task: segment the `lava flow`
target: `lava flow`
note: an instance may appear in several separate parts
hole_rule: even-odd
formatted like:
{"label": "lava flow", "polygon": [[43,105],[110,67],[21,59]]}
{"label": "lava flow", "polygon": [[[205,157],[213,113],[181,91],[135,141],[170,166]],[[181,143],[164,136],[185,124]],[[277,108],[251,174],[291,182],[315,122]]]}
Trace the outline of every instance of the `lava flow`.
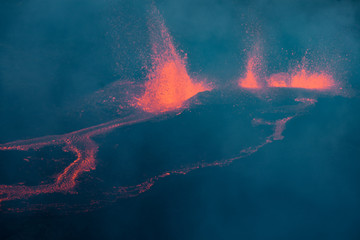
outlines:
{"label": "lava flow", "polygon": [[145,84],[145,92],[138,100],[137,105],[145,111],[153,113],[159,113],[173,110],[183,107],[184,102],[200,92],[212,90],[210,86],[204,82],[195,82],[189,75],[186,68],[186,58],[181,58],[174,46],[172,38],[169,34],[165,25],[159,14],[157,9],[153,9],[158,17],[150,24],[150,28],[152,41],[152,67],[147,77],[149,79]]}
{"label": "lava flow", "polygon": [[35,195],[58,192],[68,192],[76,186],[76,179],[84,172],[94,170],[96,167],[96,154],[98,150],[98,145],[90,138],[98,135],[106,133],[116,128],[129,125],[149,119],[150,116],[131,116],[121,119],[119,119],[95,126],[62,135],[56,135],[26,140],[22,140],[3,144],[0,145],[0,150],[10,150],[27,151],[32,149],[35,150],[48,146],[63,146],[63,150],[73,152],[76,158],[63,172],[59,174],[54,183],[42,184],[36,186],[12,185],[0,185],[0,203],[4,201],[19,199],[25,199]]}
{"label": "lava flow", "polygon": [[[63,146],[63,150],[73,152],[76,157],[76,159],[60,173],[53,183],[42,184],[34,186],[26,186],[21,184],[9,185],[0,185],[0,205],[7,201],[18,200],[24,200],[41,194],[62,193],[76,193],[76,187],[79,182],[79,177],[82,173],[95,170],[96,166],[96,157],[99,146],[97,142],[92,139],[96,136],[106,134],[115,129],[136,124],[152,119],[155,115],[140,113],[132,115],[102,124],[62,135],[56,135],[27,140],[21,140],[0,145],[0,150],[12,150],[27,151],[31,149],[37,150],[49,146]],[[183,167],[172,169],[158,174],[138,184],[130,186],[114,186],[111,191],[103,192],[101,196],[97,196],[97,200],[91,199],[90,203],[85,205],[67,204],[49,204],[45,203],[37,204],[28,204],[23,208],[18,207],[14,208],[8,207],[5,211],[16,212],[44,209],[49,206],[55,207],[59,209],[76,209],[76,211],[87,211],[91,208],[99,207],[106,202],[113,202],[120,198],[134,197],[149,190],[158,180],[173,175],[186,174],[196,169],[215,166],[224,166],[254,153],[264,146],[274,141],[283,139],[283,132],[288,121],[299,115],[316,102],[314,99],[294,99],[298,104],[294,106],[295,112],[289,114],[290,116],[273,121],[268,121],[258,118],[253,120],[253,126],[266,125],[273,126],[273,130],[272,134],[265,138],[263,142],[257,145],[240,150],[238,154],[230,158],[218,160],[211,162],[199,162]]]}

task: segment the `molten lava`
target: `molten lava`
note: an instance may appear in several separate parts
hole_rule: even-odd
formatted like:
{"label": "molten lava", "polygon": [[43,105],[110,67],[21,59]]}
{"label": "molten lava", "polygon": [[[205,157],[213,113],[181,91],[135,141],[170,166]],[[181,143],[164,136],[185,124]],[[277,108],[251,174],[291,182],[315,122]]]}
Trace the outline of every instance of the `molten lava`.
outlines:
{"label": "molten lava", "polygon": [[279,88],[277,87],[292,88],[299,88],[317,90],[327,90],[332,88],[335,84],[333,77],[330,75],[325,73],[321,73],[311,72],[303,68],[302,70],[296,71],[292,74],[284,73],[273,74],[267,79],[267,83],[269,87],[274,87]]}
{"label": "molten lava", "polygon": [[161,19],[157,19],[160,26],[160,37],[153,33],[152,38],[153,41],[152,68],[147,76],[148,80],[145,84],[145,92],[138,100],[137,105],[147,112],[157,113],[169,111],[177,109],[183,106],[184,102],[200,92],[211,90],[211,87],[204,82],[195,82],[189,75],[186,69],[186,62],[184,58],[180,57],[174,46],[171,36],[170,36],[166,27]]}
{"label": "molten lava", "polygon": [[260,62],[258,57],[254,56],[253,56],[248,59],[247,67],[245,77],[240,79],[238,83],[240,87],[245,88],[253,89],[257,89],[261,87],[258,82],[258,69]]}
{"label": "molten lava", "polygon": [[335,85],[333,77],[331,75],[324,73],[311,73],[304,69],[302,69],[291,76],[291,87],[294,88],[314,89],[323,90],[329,89],[333,87]]}
{"label": "molten lava", "polygon": [[211,90],[211,88],[202,82],[196,83],[189,76],[184,65],[183,60],[175,58],[166,60],[155,67],[155,69],[150,72],[148,76],[149,81],[145,83],[145,94],[139,99],[138,104],[142,109],[148,112],[153,112],[153,113],[169,111],[182,107],[184,102],[195,95],[200,92]]}
{"label": "molten lava", "polygon": [[267,66],[263,66],[263,59],[261,55],[261,51],[259,45],[255,44],[249,57],[246,68],[246,72],[244,76],[238,80],[239,87],[249,89],[257,89],[261,88],[265,86],[273,88],[298,88],[316,90],[331,90],[336,85],[333,76],[323,71],[314,71],[308,70],[313,68],[308,68],[308,63],[304,57],[301,62],[296,69],[292,69],[285,72],[276,73],[266,77],[264,74]]}

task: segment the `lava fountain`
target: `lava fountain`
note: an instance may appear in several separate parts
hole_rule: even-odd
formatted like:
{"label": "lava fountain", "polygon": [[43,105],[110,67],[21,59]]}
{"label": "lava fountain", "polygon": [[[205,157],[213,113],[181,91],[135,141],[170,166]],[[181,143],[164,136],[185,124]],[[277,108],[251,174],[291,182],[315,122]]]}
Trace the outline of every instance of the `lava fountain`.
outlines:
{"label": "lava fountain", "polygon": [[332,76],[326,73],[321,72],[319,73],[312,73],[308,71],[305,69],[301,69],[301,70],[295,73],[291,76],[291,87],[294,88],[315,89],[323,90],[330,89],[335,86],[334,80]]}
{"label": "lava fountain", "polygon": [[298,88],[314,90],[328,90],[332,89],[335,85],[335,81],[331,75],[324,72],[312,72],[304,68],[301,69],[290,74],[288,73],[279,73],[271,75],[267,80],[268,87],[273,87],[277,88],[281,87],[286,88]]}
{"label": "lava fountain", "polygon": [[189,76],[186,67],[186,57],[182,58],[179,54],[174,46],[173,41],[157,9],[155,8],[152,10],[156,13],[151,15],[158,16],[154,18],[149,27],[151,33],[152,47],[152,54],[151,58],[152,62],[152,66],[147,76],[147,81],[145,84],[145,93],[138,99],[137,104],[140,108],[147,112],[155,113],[159,113],[174,110],[182,107],[184,102],[200,92],[212,90],[211,86],[203,82],[197,82]]}
{"label": "lava fountain", "polygon": [[259,82],[260,76],[261,64],[261,60],[258,46],[256,46],[252,52],[248,59],[245,76],[239,79],[238,81],[238,85],[243,88],[252,89],[257,89],[261,88],[261,86]]}
{"label": "lava fountain", "polygon": [[317,71],[311,70],[307,67],[305,56],[300,63],[295,69],[291,69],[286,72],[275,73],[268,76],[264,76],[264,82],[260,75],[263,71],[264,73],[266,69],[262,64],[262,57],[261,57],[258,45],[256,44],[248,59],[245,76],[238,80],[239,87],[247,89],[259,89],[263,87],[278,88],[296,88],[312,90],[327,90],[325,91],[333,90],[336,85],[335,81],[332,75],[324,71],[319,70]]}

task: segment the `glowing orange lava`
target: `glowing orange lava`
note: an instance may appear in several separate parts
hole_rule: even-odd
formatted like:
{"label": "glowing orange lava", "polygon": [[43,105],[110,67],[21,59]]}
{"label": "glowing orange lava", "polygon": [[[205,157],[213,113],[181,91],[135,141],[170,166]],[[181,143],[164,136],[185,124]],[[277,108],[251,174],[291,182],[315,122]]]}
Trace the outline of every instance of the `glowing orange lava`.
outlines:
{"label": "glowing orange lava", "polygon": [[[3,202],[21,199],[25,199],[42,194],[61,193],[76,193],[74,189],[78,183],[78,179],[81,174],[88,171],[95,170],[96,166],[95,160],[98,149],[98,145],[92,138],[96,136],[106,134],[114,129],[139,123],[151,119],[153,115],[144,116],[138,115],[134,115],[129,117],[119,119],[92,127],[61,135],[57,135],[0,144],[0,150],[14,150],[27,151],[31,149],[39,149],[46,146],[57,145],[64,146],[64,150],[73,152],[77,157],[55,180],[53,183],[43,184],[32,186],[26,186],[21,184],[7,185],[0,185],[0,207]],[[274,126],[273,133],[258,145],[241,150],[238,156],[230,158],[207,163],[201,162],[185,167],[164,172],[149,178],[145,181],[136,185],[130,186],[123,186],[113,187],[113,192],[107,192],[104,196],[108,197],[113,196],[115,200],[119,198],[123,198],[134,197],[149,190],[157,181],[168,176],[173,175],[186,174],[196,169],[217,166],[224,166],[229,164],[238,159],[246,157],[256,152],[264,146],[274,141],[283,139],[282,134],[288,121],[297,115],[288,117],[271,122],[267,122],[261,119],[254,119],[257,125],[265,124]],[[6,210],[18,212],[43,209],[47,206],[60,207],[63,205],[50,205],[45,204],[29,206],[24,208],[9,208]],[[308,105],[307,101],[300,101],[304,108]],[[90,203],[93,205],[100,204],[100,201]],[[110,201],[105,198],[104,201]],[[86,208],[85,211],[90,210]]]}
{"label": "glowing orange lava", "polygon": [[146,89],[144,95],[139,99],[138,104],[142,109],[148,112],[163,112],[173,110],[182,107],[184,102],[200,92],[211,90],[211,88],[202,82],[196,83],[190,78],[181,59],[173,59],[171,60],[165,61],[156,67],[148,76],[149,80],[145,84]]}
{"label": "glowing orange lava", "polygon": [[[292,69],[285,72],[276,73],[266,77],[262,74],[266,68],[263,65],[261,53],[258,43],[253,48],[250,56],[247,63],[245,76],[238,80],[239,87],[249,89],[259,89],[265,86],[273,88],[298,88],[316,90],[331,90],[336,86],[334,79],[332,75],[326,72],[322,71],[317,71],[309,70],[307,61],[305,57],[302,59],[301,64],[298,65],[296,69]],[[313,65],[310,69],[314,69]]]}
{"label": "glowing orange lava", "polygon": [[145,84],[145,92],[138,100],[137,105],[147,112],[158,113],[177,109],[183,106],[184,102],[200,92],[212,90],[211,87],[204,82],[195,82],[189,75],[186,69],[186,63],[185,59],[180,57],[174,46],[172,39],[161,18],[156,20],[159,22],[156,24],[160,25],[160,37],[152,36],[153,40],[152,68],[147,76],[148,80]]}
{"label": "glowing orange lava", "polygon": [[287,73],[279,73],[271,75],[267,80],[268,87],[273,87],[280,88],[278,87],[289,88],[297,88],[317,90],[328,90],[335,86],[335,83],[333,78],[331,75],[324,73],[311,72],[303,68],[303,69],[293,72],[291,75]]}
{"label": "glowing orange lava", "polygon": [[314,89],[323,90],[329,89],[333,87],[335,85],[333,77],[331,75],[324,73],[312,73],[304,69],[302,69],[299,71],[294,73],[291,78],[291,87],[294,88]]}
{"label": "glowing orange lava", "polygon": [[244,78],[239,79],[239,81],[238,83],[240,87],[245,88],[253,89],[257,89],[261,87],[258,82],[258,67],[260,62],[258,57],[254,56],[253,56],[249,58],[247,65],[246,74]]}

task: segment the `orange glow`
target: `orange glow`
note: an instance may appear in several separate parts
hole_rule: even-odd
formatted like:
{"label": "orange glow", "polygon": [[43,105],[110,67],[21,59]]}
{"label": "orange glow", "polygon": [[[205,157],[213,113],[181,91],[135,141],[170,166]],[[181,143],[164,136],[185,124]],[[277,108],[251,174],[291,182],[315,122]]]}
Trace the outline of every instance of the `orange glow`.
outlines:
{"label": "orange glow", "polygon": [[291,78],[291,87],[294,88],[315,89],[323,90],[332,88],[335,85],[333,77],[331,75],[324,73],[311,73],[305,69],[301,69],[300,71],[294,73]]}
{"label": "orange glow", "polygon": [[269,76],[271,77],[267,79],[267,83],[269,87],[288,87],[288,83],[290,78],[290,75],[286,73],[279,73]]}
{"label": "orange glow", "polygon": [[258,82],[258,75],[256,70],[259,64],[259,60],[257,57],[253,56],[254,57],[250,57],[250,58],[247,65],[247,69],[245,77],[240,79],[238,83],[240,87],[245,88],[255,89],[260,88],[260,86]]}
{"label": "orange glow", "polygon": [[278,87],[291,88],[299,88],[317,90],[326,90],[330,89],[335,86],[334,78],[330,75],[325,73],[321,73],[311,72],[305,69],[300,70],[295,72],[291,75],[287,73],[280,73],[271,75],[267,81],[268,87],[275,87],[280,88]]}
{"label": "orange glow", "polygon": [[148,112],[163,112],[173,110],[182,107],[184,102],[195,95],[200,92],[211,90],[211,88],[202,82],[196,83],[190,78],[186,70],[185,66],[180,59],[173,59],[165,62],[157,66],[148,76],[149,80],[145,84],[146,89],[144,95],[139,99],[138,104],[142,109]]}
{"label": "orange glow", "polygon": [[147,112],[158,113],[174,110],[182,107],[184,102],[200,92],[211,90],[211,87],[204,82],[195,82],[189,75],[186,69],[186,60],[180,57],[173,44],[172,39],[162,21],[160,21],[160,37],[153,36],[152,68],[147,76],[148,80],[145,84],[145,92],[138,100],[137,105]]}

